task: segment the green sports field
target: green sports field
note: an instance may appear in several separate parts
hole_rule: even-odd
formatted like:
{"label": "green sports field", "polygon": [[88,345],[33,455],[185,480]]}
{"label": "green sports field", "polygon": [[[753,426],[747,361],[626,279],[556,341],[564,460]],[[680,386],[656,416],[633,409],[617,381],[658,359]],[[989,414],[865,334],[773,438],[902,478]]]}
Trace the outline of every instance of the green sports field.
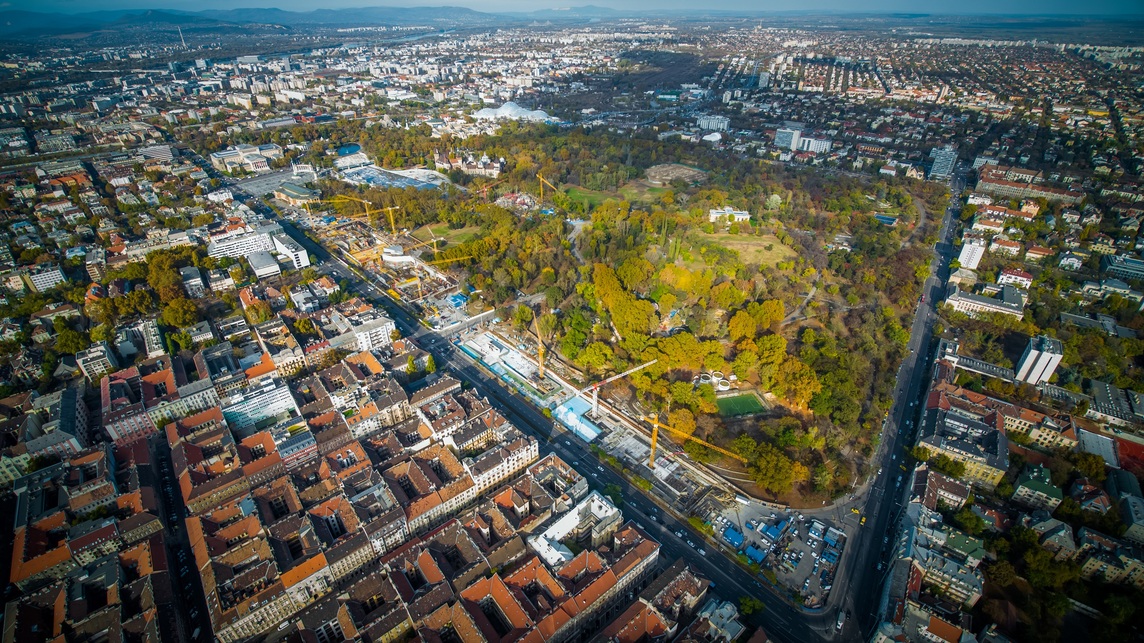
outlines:
{"label": "green sports field", "polygon": [[747,394],[718,398],[716,401],[721,416],[726,417],[732,417],[760,413],[766,409],[755,394]]}

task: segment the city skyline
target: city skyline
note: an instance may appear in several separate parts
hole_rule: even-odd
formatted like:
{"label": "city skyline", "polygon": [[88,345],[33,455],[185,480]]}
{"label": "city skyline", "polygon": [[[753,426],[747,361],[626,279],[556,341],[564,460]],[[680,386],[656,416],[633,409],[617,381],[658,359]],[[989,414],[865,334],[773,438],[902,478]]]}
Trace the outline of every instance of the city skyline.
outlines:
{"label": "city skyline", "polygon": [[539,4],[522,0],[457,0],[446,2],[419,2],[401,5],[386,2],[366,3],[349,1],[324,3],[321,8],[302,0],[246,0],[238,5],[224,0],[205,0],[198,2],[183,0],[159,4],[151,0],[117,0],[95,3],[83,3],[72,0],[46,0],[38,3],[0,2],[1,11],[23,10],[39,12],[82,13],[103,11],[146,10],[202,11],[256,8],[303,12],[319,9],[347,9],[377,7],[439,7],[456,6],[489,13],[516,13],[587,8],[600,8],[623,12],[641,11],[681,13],[699,15],[718,12],[793,15],[820,13],[838,15],[887,14],[973,16],[1073,16],[1144,15],[1144,9],[1137,3],[1124,0],[1098,0],[1081,4],[1059,0],[1010,0],[999,2],[971,0],[953,5],[942,3],[929,8],[904,0],[875,0],[856,4],[845,0],[811,0],[792,10],[789,4],[770,0],[763,2],[732,0],[704,4],[701,10],[685,0],[669,0],[653,3],[630,0],[573,3],[557,2]]}

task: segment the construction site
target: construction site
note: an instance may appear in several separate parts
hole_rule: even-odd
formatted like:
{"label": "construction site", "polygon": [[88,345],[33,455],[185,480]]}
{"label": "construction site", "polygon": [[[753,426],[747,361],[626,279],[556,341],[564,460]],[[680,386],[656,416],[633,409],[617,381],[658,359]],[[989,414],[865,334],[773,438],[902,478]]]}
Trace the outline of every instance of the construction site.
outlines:
{"label": "construction site", "polygon": [[557,359],[546,359],[548,338],[534,322],[530,332],[517,332],[505,323],[492,330],[471,334],[457,341],[459,348],[494,373],[514,390],[550,412],[558,427],[570,439],[575,438],[594,445],[616,460],[627,471],[650,484],[662,498],[686,505],[704,496],[702,492],[713,488],[734,496],[740,492],[723,478],[724,470],[707,468],[692,461],[681,445],[692,442],[741,463],[743,457],[663,423],[658,416],[643,409],[635,402],[609,398],[605,393],[608,387],[654,364],[653,360],[595,382],[588,382],[582,372]]}
{"label": "construction site", "polygon": [[[395,216],[396,207],[374,208],[367,200],[341,195],[322,202],[335,204],[358,203],[361,211],[353,214],[329,215],[311,222],[324,238],[325,244],[340,251],[343,258],[360,269],[397,301],[408,307],[434,329],[442,329],[469,319],[469,297],[462,291],[463,275],[449,267],[470,257],[462,257],[432,261],[422,260],[421,253],[434,253],[440,240],[435,237],[420,241],[406,230],[397,228]],[[390,225],[388,235],[382,228],[386,222]]]}

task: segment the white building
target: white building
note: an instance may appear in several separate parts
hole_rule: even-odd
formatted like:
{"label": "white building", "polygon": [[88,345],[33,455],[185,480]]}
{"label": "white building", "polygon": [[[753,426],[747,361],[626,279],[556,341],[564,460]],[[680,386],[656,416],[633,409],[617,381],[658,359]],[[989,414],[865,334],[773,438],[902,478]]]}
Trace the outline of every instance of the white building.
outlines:
{"label": "white building", "polygon": [[263,279],[281,274],[281,269],[275,257],[268,252],[264,251],[255,251],[246,256],[248,261],[257,279]]}
{"label": "white building", "polygon": [[967,235],[963,239],[963,244],[958,259],[961,267],[970,270],[976,270],[985,253],[987,245],[986,240],[982,237],[978,235]]}
{"label": "white building", "polygon": [[101,376],[118,368],[117,361],[106,340],[93,343],[89,348],[76,354],[76,362],[79,369],[89,381],[98,381]]}
{"label": "white building", "polygon": [[715,115],[702,115],[697,120],[697,126],[701,129],[706,130],[723,132],[729,130],[730,121],[728,117]]}
{"label": "white building", "polygon": [[52,288],[66,281],[66,277],[59,266],[54,264],[41,264],[29,270],[25,275],[25,281],[28,286],[36,292],[43,292]]}
{"label": "white building", "polygon": [[396,327],[394,321],[384,314],[376,310],[368,310],[347,319],[352,326],[352,331],[357,341],[357,350],[362,351],[369,351],[389,347],[392,343],[392,334]]}
{"label": "white building", "polygon": [[596,491],[592,491],[586,498],[554,522],[543,532],[528,539],[528,544],[547,565],[557,569],[574,558],[574,554],[561,542],[578,530],[582,530],[585,523],[592,523],[591,529],[595,532],[599,528],[618,527],[621,517],[620,512],[610,500]]}
{"label": "white building", "polygon": [[246,430],[265,420],[282,415],[297,416],[300,412],[288,387],[283,381],[277,378],[266,378],[253,385],[226,398],[221,401],[223,415],[232,430],[245,436]]}
{"label": "white building", "polygon": [[282,235],[272,235],[274,250],[280,255],[288,257],[293,264],[294,269],[300,270],[311,265],[309,255],[301,245],[288,236]]}
{"label": "white building", "polygon": [[1003,269],[1000,274],[997,280],[997,285],[1003,285],[1008,284],[1028,290],[1032,284],[1033,278],[1031,274],[1020,270],[1012,269]]}
{"label": "white building", "polygon": [[792,151],[798,149],[801,136],[801,132],[796,129],[781,128],[776,131],[775,140],[775,146],[779,148]]}
{"label": "white building", "polygon": [[219,239],[208,244],[208,255],[215,258],[226,257],[237,258],[246,256],[253,252],[264,251],[270,251],[275,248],[270,234],[263,232],[252,232]]}
{"label": "white building", "polygon": [[1035,386],[1048,381],[1063,358],[1063,345],[1059,340],[1046,336],[1039,336],[1030,339],[1028,344],[1017,366],[1017,379]]}
{"label": "white building", "polygon": [[941,148],[934,148],[931,152],[931,156],[934,160],[929,177],[936,180],[946,180],[952,177],[957,158],[957,150],[948,145]]}
{"label": "white building", "polygon": [[1001,288],[1000,297],[993,297],[961,291],[957,286],[950,286],[950,294],[945,301],[955,310],[976,318],[977,314],[995,313],[1007,314],[1019,318],[1023,318],[1025,301],[1018,290],[1012,286],[1006,285]]}
{"label": "white building", "polygon": [[832,148],[832,140],[828,139],[806,138],[800,136],[798,144],[798,149],[804,151],[820,154],[829,152]]}
{"label": "white building", "polygon": [[720,209],[713,209],[709,210],[709,222],[713,223],[718,222],[728,222],[739,223],[748,221],[751,215],[746,211],[735,210],[732,206],[728,205]]}
{"label": "white building", "polygon": [[270,161],[282,157],[283,151],[281,147],[275,144],[267,144],[258,146],[243,144],[210,154],[210,159],[213,166],[220,171],[230,172],[239,167],[251,172],[264,172],[270,170]]}

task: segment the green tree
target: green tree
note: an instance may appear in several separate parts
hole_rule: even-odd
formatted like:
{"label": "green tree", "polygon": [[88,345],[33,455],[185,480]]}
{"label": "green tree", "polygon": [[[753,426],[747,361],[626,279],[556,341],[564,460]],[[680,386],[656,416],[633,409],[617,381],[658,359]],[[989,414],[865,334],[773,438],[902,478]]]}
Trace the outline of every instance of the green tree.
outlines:
{"label": "green tree", "polygon": [[317,335],[317,329],[313,321],[309,318],[301,317],[294,322],[294,330],[303,335]]}
{"label": "green tree", "polygon": [[1007,587],[1013,584],[1017,577],[1016,571],[1012,564],[1006,560],[999,560],[988,567],[985,571],[987,579],[991,582],[1003,587]]}
{"label": "green tree", "polygon": [[246,308],[245,313],[248,320],[251,324],[259,324],[269,320],[274,314],[269,304],[265,301],[257,300]]}
{"label": "green tree", "polygon": [[761,612],[765,609],[765,604],[758,598],[751,596],[742,596],[739,601],[740,611],[743,616],[749,616]]}
{"label": "green tree", "polygon": [[985,528],[985,520],[972,511],[971,505],[966,505],[954,515],[953,522],[957,526],[963,531],[972,536],[975,536],[983,532]]}
{"label": "green tree", "polygon": [[519,329],[526,329],[534,317],[534,313],[530,307],[523,305],[519,305],[514,309],[513,316],[514,322]]}
{"label": "green tree", "polygon": [[426,359],[426,363],[425,372],[429,374],[435,373],[437,369],[434,357],[431,353]]}
{"label": "green tree", "polygon": [[592,342],[578,355],[577,360],[580,364],[590,369],[598,371],[601,370],[613,360],[613,354],[611,348],[607,345],[601,342]]}
{"label": "green tree", "polygon": [[1098,485],[1104,482],[1107,475],[1106,464],[1102,457],[1094,453],[1082,452],[1078,452],[1071,455],[1071,459],[1074,465],[1080,474],[1088,478],[1091,483]]}
{"label": "green tree", "polygon": [[86,334],[69,328],[65,328],[58,333],[56,343],[56,350],[61,353],[70,354],[75,354],[84,350],[91,344]]}
{"label": "green tree", "polygon": [[170,301],[164,309],[161,315],[162,322],[168,326],[178,328],[184,328],[192,326],[198,322],[199,316],[198,309],[194,302],[184,297],[179,297]]}
{"label": "green tree", "polygon": [[779,450],[767,443],[759,443],[756,451],[755,458],[748,466],[756,483],[762,488],[775,494],[781,494],[790,491],[793,486],[794,478],[791,460]]}

